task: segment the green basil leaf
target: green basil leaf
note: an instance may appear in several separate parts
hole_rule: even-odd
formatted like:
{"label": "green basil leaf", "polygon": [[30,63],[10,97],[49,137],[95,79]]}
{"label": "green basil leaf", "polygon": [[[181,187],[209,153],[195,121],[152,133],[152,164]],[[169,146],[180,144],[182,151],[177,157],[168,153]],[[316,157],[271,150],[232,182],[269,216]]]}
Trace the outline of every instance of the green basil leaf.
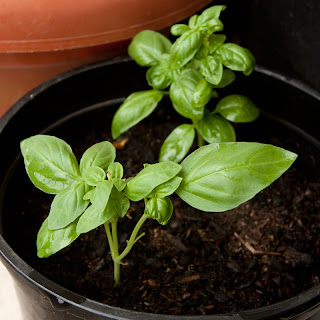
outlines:
{"label": "green basil leaf", "polygon": [[205,36],[208,37],[214,32],[222,31],[224,27],[224,26],[221,20],[216,18],[213,19],[201,25],[200,26],[200,30],[204,32]]}
{"label": "green basil leaf", "polygon": [[201,31],[191,30],[186,32],[176,40],[171,49],[171,60],[170,64],[172,69],[181,68],[189,62],[195,55],[199,49],[201,45],[203,37]]}
{"label": "green basil leaf", "polygon": [[95,186],[100,182],[106,179],[106,172],[101,168],[96,166],[92,166],[88,168],[82,173],[82,177],[87,184],[91,186]]}
{"label": "green basil leaf", "polygon": [[221,80],[218,85],[213,85],[213,88],[223,88],[227,86],[232,83],[235,79],[236,78],[235,74],[232,70],[228,69],[223,69],[223,72]]}
{"label": "green basil leaf", "polygon": [[215,5],[217,6],[213,6],[203,11],[201,15],[200,15],[197,23],[199,26],[203,25],[207,25],[206,24],[214,19],[218,19],[220,16],[221,12],[225,10],[227,6],[223,5]]}
{"label": "green basil leaf", "polygon": [[132,127],[151,114],[157,106],[161,100],[164,94],[163,92],[156,90],[149,90],[145,91],[136,92],[130,95],[119,108],[115,114],[112,123],[112,128],[111,126],[113,140],[115,139],[123,133]]}
{"label": "green basil leaf", "polygon": [[193,95],[195,91],[198,84],[203,78],[199,71],[188,69],[181,72],[177,80],[173,81],[169,91],[171,100],[174,108],[178,113],[187,118],[194,120],[200,120],[203,116],[203,112],[204,108],[195,108],[192,104]]}
{"label": "green basil leaf", "polygon": [[116,156],[116,151],[114,147],[111,143],[107,141],[105,141],[95,144],[87,149],[84,153],[80,161],[80,170],[83,174],[85,170],[92,166],[100,167],[101,168],[106,172],[108,167],[114,160]]}
{"label": "green basil leaf", "polygon": [[195,131],[193,125],[187,124],[182,124],[173,130],[170,134],[165,140],[163,144],[160,149],[159,162],[166,161],[172,161],[178,163],[184,158],[189,151],[193,143],[195,136]]}
{"label": "green basil leaf", "polygon": [[126,198],[122,196],[120,199],[115,199],[117,200],[111,199],[110,200],[110,205],[109,203],[107,204],[111,206],[109,210],[113,210],[113,213],[114,211],[117,217],[123,218],[127,213],[130,207],[130,201]]}
{"label": "green basil leaf", "polygon": [[150,217],[158,221],[158,223],[165,226],[170,219],[172,215],[173,211],[173,206],[171,200],[168,198],[150,198],[147,203],[145,213]]}
{"label": "green basil leaf", "polygon": [[211,115],[209,111],[205,109],[205,114],[203,118],[199,122],[199,131],[204,140],[209,143],[232,142],[236,142],[236,137],[235,132],[233,126],[229,122],[219,115]]}
{"label": "green basil leaf", "polygon": [[74,221],[69,225],[64,228],[56,230],[48,230],[48,219],[45,219],[38,233],[37,238],[37,254],[39,258],[46,258],[66,247],[74,241],[80,235],[76,232],[76,228],[78,220]]}
{"label": "green basil leaf", "polygon": [[120,191],[124,190],[124,189],[126,186],[126,181],[122,179],[118,178],[114,178],[113,181],[114,185],[118,191]]}
{"label": "green basil leaf", "polygon": [[113,163],[109,165],[108,170],[109,175],[110,173],[110,178],[112,182],[114,178],[120,178],[120,180],[123,176],[124,170],[123,171],[123,166],[118,162],[113,162]]}
{"label": "green basil leaf", "polygon": [[30,179],[35,186],[44,192],[51,194],[55,194],[68,187],[81,178],[77,161],[73,153],[71,148],[67,143],[60,139],[52,136],[42,135],[37,135],[22,141],[20,145],[22,154],[24,158],[24,162],[27,173]]}
{"label": "green basil leaf", "polygon": [[226,67],[236,71],[243,71],[244,75],[248,75],[252,72],[255,65],[255,59],[251,52],[247,49],[235,44],[231,43],[226,43],[217,49],[216,53],[220,56],[222,62]]}
{"label": "green basil leaf", "polygon": [[89,201],[83,199],[85,195],[89,190],[89,186],[83,181],[81,181],[73,184],[69,187],[59,192],[54,198],[52,202],[48,218],[48,229],[53,230],[64,228],[75,220],[84,212],[88,205]]}
{"label": "green basil leaf", "polygon": [[167,38],[160,33],[150,30],[144,30],[137,34],[133,39],[128,48],[128,52],[130,57],[134,59],[139,65],[144,66],[151,66],[157,63],[160,59],[162,54],[166,53],[170,53],[171,48],[172,44]]}
{"label": "green basil leaf", "polygon": [[221,61],[219,57],[209,56],[207,56],[207,57],[201,60],[200,70],[202,75],[203,75],[208,82],[214,85],[215,85],[219,84],[222,78],[223,72],[223,66]]}
{"label": "green basil leaf", "polygon": [[115,217],[112,212],[108,211],[106,207],[106,209],[102,211],[98,211],[92,204],[91,206],[87,208],[87,209],[80,218],[77,225],[76,230],[78,234],[86,233],[115,218]]}
{"label": "green basil leaf", "polygon": [[214,34],[209,37],[209,53],[212,54],[219,48],[223,45],[226,39],[226,36],[222,34]]}
{"label": "green basil leaf", "polygon": [[154,188],[163,183],[171,179],[177,175],[181,169],[180,165],[170,161],[153,164],[146,167],[142,170],[132,179],[127,182],[127,186],[124,190],[124,195],[128,198],[133,201],[138,201],[148,196],[148,195]]}
{"label": "green basil leaf", "polygon": [[230,95],[223,98],[219,101],[213,113],[219,113],[226,119],[233,122],[240,123],[251,122],[255,120],[259,115],[259,110],[250,99],[244,96],[233,94],[235,95]]}
{"label": "green basil leaf", "polygon": [[113,187],[113,183],[112,182],[108,180],[104,180],[104,181],[98,183],[90,199],[92,204],[99,212],[103,211],[106,207],[111,193]]}
{"label": "green basil leaf", "polygon": [[195,107],[204,107],[210,100],[212,96],[212,86],[204,79],[202,79],[198,84],[193,95],[192,101],[192,105]]}
{"label": "green basil leaf", "polygon": [[146,77],[149,85],[155,89],[164,89],[168,87],[171,83],[174,76],[173,72],[170,67],[170,55],[168,54],[163,54],[160,61],[155,65],[150,68],[147,72]]}
{"label": "green basil leaf", "polygon": [[189,18],[188,25],[190,29],[197,29],[197,20],[198,22],[199,15],[195,14],[197,15],[194,15]]}
{"label": "green basil leaf", "polygon": [[182,163],[183,168],[179,175],[184,179],[176,192],[186,203],[200,210],[212,212],[219,212],[231,209],[250,199],[256,194],[268,186],[285,172],[289,168],[296,158],[296,154],[274,146],[257,143],[236,142],[232,143],[224,143],[207,145],[198,149],[186,158]]}
{"label": "green basil leaf", "polygon": [[184,24],[176,24],[172,26],[170,30],[171,34],[175,36],[179,36],[186,32],[190,30],[189,26],[188,26]]}
{"label": "green basil leaf", "polygon": [[174,193],[177,189],[181,183],[182,179],[181,177],[175,177],[170,180],[158,186],[154,189],[150,195],[150,197],[163,198],[164,198]]}

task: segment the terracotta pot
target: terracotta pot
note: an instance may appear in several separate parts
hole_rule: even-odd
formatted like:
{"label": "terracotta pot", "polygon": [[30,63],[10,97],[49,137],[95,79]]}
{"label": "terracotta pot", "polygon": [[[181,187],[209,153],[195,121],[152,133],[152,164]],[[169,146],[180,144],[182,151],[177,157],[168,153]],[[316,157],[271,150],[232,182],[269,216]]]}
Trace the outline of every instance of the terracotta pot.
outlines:
{"label": "terracotta pot", "polygon": [[14,0],[8,1],[0,0],[0,86],[1,90],[0,101],[0,116],[19,98],[31,89],[47,79],[60,73],[85,64],[113,57],[119,55],[125,55],[128,42],[137,32],[146,29],[161,30],[191,15],[211,2],[211,0],[165,0],[161,1],[149,0],[80,0],[76,2],[69,0],[62,1],[46,0]]}

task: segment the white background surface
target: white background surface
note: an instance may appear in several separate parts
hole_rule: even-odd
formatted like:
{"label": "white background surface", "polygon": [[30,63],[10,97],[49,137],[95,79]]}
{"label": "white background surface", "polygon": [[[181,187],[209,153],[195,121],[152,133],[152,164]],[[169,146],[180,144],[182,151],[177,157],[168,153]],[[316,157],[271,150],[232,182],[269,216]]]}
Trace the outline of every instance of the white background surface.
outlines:
{"label": "white background surface", "polygon": [[13,284],[10,275],[6,269],[0,261],[0,320],[23,320],[21,313],[20,307],[18,302]]}

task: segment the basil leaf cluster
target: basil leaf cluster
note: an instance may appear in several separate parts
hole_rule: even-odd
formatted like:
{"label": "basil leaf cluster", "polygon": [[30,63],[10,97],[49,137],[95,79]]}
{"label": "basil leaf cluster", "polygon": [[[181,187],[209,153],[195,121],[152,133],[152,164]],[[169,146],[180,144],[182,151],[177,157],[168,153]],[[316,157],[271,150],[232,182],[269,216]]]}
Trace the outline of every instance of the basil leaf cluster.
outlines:
{"label": "basil leaf cluster", "polygon": [[209,143],[230,142],[236,141],[236,135],[233,127],[230,122],[244,123],[253,121],[259,116],[259,111],[250,99],[241,95],[233,94],[220,99],[217,90],[230,85],[236,78],[235,71],[241,71],[247,76],[253,71],[255,64],[255,58],[249,50],[233,43],[226,42],[226,36],[219,32],[223,31],[224,26],[220,18],[221,13],[227,8],[222,5],[216,5],[205,10],[199,15],[195,15],[190,18],[187,24],[176,24],[171,27],[171,33],[179,38],[173,43],[157,31],[146,30],[138,33],[133,39],[128,49],[129,55],[141,66],[149,68],[146,74],[147,83],[153,88],[149,90],[132,93],[117,110],[112,122],[112,135],[115,139],[152,113],[166,94],[170,96],[173,108],[181,115],[192,122],[179,126],[165,139],[160,152],[159,161],[172,161],[179,163],[188,154],[197,134],[198,138],[198,146],[202,146],[205,142]]}

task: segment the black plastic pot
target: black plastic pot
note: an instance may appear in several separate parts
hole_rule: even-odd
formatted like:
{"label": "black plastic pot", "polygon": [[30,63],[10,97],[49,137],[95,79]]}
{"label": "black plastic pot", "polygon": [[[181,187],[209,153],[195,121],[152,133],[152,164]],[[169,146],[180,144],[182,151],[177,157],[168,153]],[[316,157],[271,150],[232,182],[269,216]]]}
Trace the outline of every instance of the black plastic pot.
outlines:
{"label": "black plastic pot", "polygon": [[[19,157],[19,144],[22,139],[41,132],[50,132],[61,125],[68,126],[69,121],[81,115],[86,116],[102,108],[107,108],[111,105],[116,104],[131,92],[146,88],[144,70],[128,59],[122,59],[91,65],[75,70],[57,77],[37,88],[18,102],[0,121],[0,149],[6,152],[0,159],[0,258],[13,277],[25,320],[64,320],[137,319],[180,320],[237,319],[320,319],[320,285],[313,288],[291,299],[259,309],[244,311],[234,314],[190,317],[148,314],[119,309],[95,302],[72,292],[49,280],[30,266],[17,255],[7,242],[8,234],[16,231],[13,224],[10,228],[5,223],[11,211],[4,205],[7,195],[14,200],[14,195],[8,193],[7,186]],[[237,92],[250,96],[260,108],[275,117],[276,121],[302,137],[306,143],[311,145],[316,161],[313,167],[319,167],[318,159],[320,152],[318,121],[320,102],[320,94],[296,81],[258,67],[252,76],[244,78],[237,88]]]}

